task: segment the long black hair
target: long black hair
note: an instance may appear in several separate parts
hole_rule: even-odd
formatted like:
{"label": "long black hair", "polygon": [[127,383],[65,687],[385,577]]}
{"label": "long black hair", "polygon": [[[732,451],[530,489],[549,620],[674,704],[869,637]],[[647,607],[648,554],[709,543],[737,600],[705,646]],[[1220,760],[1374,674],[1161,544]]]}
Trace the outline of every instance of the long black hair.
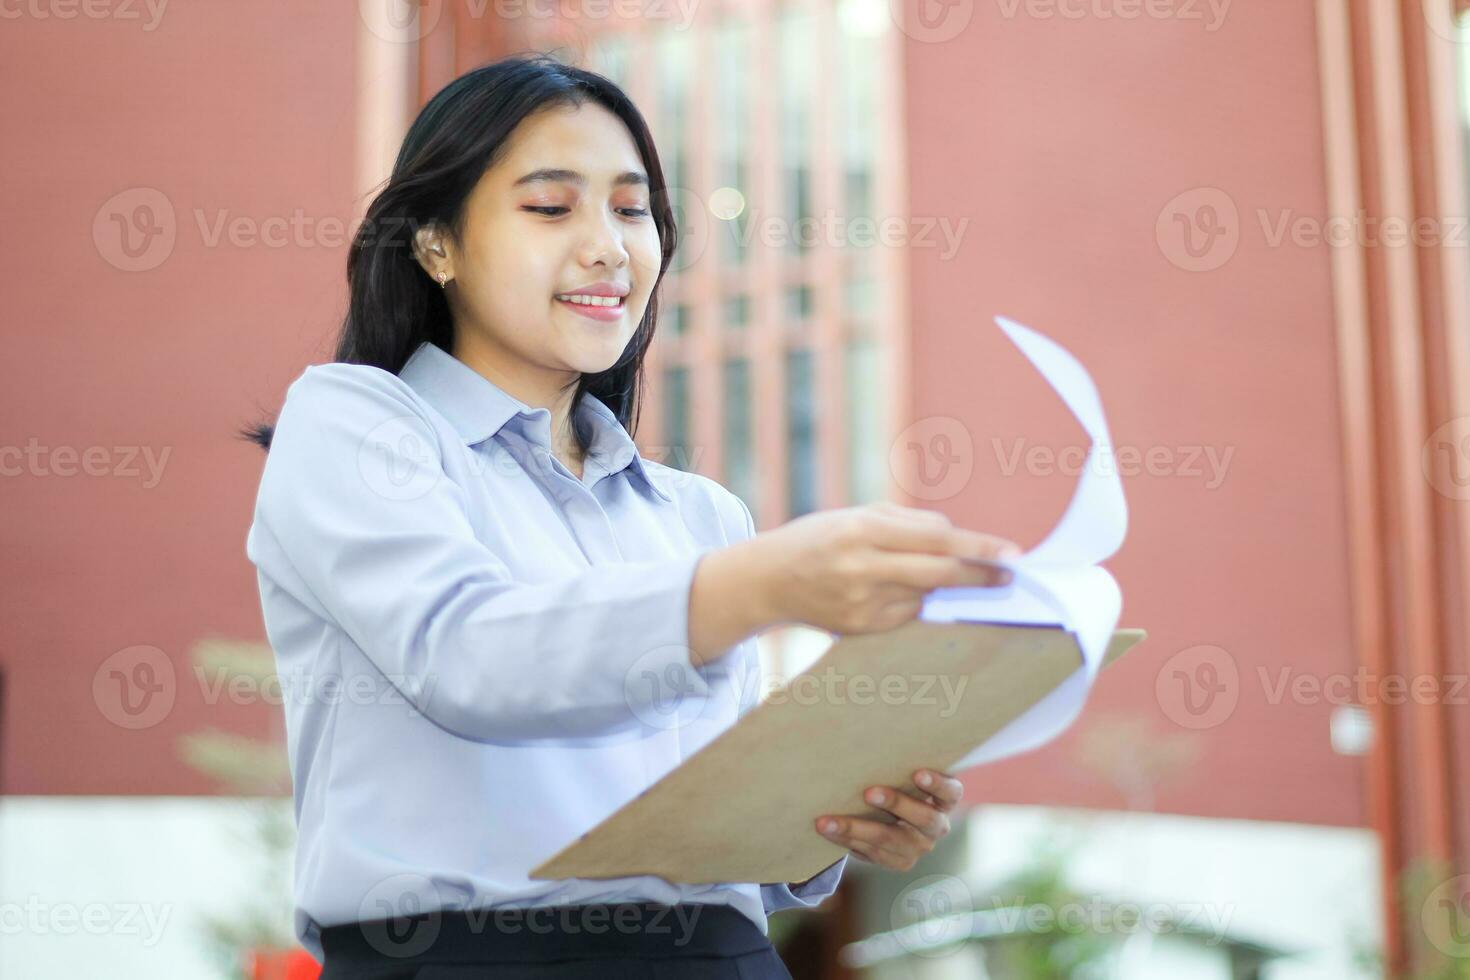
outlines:
{"label": "long black hair", "polygon": [[[617,85],[600,74],[566,64],[544,54],[524,54],[483,65],[455,79],[428,101],[408,130],[387,183],[370,204],[349,248],[347,265],[348,309],[337,343],[335,362],[371,365],[397,374],[420,343],[429,341],[450,352],[453,348],[453,327],[446,297],[418,263],[412,247],[416,230],[435,223],[456,242],[463,240],[466,201],[485,171],[499,160],[515,127],[532,113],[555,105],[579,106],[589,101],[605,107],[625,123],[637,146],[648,175],[651,213],[661,241],[661,269],[640,324],[617,362],[605,371],[581,375],[571,405],[570,418],[576,421],[583,396],[589,392],[607,404],[630,434],[635,430],[643,383],[643,361],[658,319],[658,286],[668,268],[677,243],[677,231],[665,180],[649,128],[638,109]],[[269,451],[275,424],[265,421],[246,426],[239,434]],[[587,452],[589,435],[572,425],[580,451]]]}

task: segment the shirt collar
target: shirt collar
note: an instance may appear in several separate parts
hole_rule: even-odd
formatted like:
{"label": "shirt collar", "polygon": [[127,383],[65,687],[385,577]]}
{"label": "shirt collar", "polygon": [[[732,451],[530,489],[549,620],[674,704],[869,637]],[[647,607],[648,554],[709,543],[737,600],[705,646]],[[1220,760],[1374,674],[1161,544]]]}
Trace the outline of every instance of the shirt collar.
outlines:
{"label": "shirt collar", "polygon": [[[515,422],[520,435],[549,449],[550,410],[534,408],[510,394],[436,344],[427,341],[419,344],[398,375],[448,420],[470,447],[491,437],[508,424]],[[592,438],[587,461],[596,460],[609,476],[630,465],[653,492],[668,502],[673,498],[650,472],[635,443],[612,410],[590,392],[583,394],[578,414],[591,426]]]}

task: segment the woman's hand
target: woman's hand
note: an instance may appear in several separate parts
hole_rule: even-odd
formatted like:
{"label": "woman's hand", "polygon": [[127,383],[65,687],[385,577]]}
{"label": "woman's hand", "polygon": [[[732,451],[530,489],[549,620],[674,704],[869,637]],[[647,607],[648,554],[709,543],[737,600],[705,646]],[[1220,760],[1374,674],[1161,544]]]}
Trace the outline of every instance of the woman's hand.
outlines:
{"label": "woman's hand", "polygon": [[[950,831],[949,813],[962,797],[963,787],[958,779],[934,770],[923,769],[915,772],[914,781],[920,792],[919,800],[892,787],[875,786],[868,789],[863,797],[871,804],[892,813],[898,820],[894,823],[841,815],[824,815],[816,820],[817,830],[826,838],[847,848],[858,858],[893,870],[908,871]],[[832,830],[826,830],[827,822],[831,822]]]}
{"label": "woman's hand", "polygon": [[973,562],[1016,556],[1021,548],[1006,539],[953,526],[948,517],[937,511],[884,502],[810,513],[733,546],[706,555],[699,564],[691,591],[690,632],[693,663],[701,663],[720,655],[751,634],[782,623],[802,623],[836,634],[851,634],[889,630],[917,617],[926,593],[941,587],[1002,585],[1009,580],[1009,572]]}
{"label": "woman's hand", "polygon": [[771,558],[767,599],[780,621],[799,622],[843,635],[891,629],[918,616],[925,593],[945,586],[985,586],[1003,584],[1009,573],[965,560],[1005,558],[1020,553],[1019,546],[1002,538],[953,526],[948,517],[939,511],[883,503],[809,513],[759,537]]}

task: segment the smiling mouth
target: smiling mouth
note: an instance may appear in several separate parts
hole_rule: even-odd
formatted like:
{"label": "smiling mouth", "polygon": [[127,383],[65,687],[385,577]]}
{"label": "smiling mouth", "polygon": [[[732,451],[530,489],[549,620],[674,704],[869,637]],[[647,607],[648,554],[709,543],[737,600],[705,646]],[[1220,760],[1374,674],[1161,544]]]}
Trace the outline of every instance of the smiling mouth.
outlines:
{"label": "smiling mouth", "polygon": [[596,296],[584,294],[559,294],[554,298],[577,305],[589,305],[607,307],[620,307],[623,303],[624,297],[604,296]]}
{"label": "smiling mouth", "polygon": [[554,297],[558,303],[586,317],[605,322],[617,320],[622,317],[626,303],[626,297],[615,297],[593,296],[582,294],[559,294]]}

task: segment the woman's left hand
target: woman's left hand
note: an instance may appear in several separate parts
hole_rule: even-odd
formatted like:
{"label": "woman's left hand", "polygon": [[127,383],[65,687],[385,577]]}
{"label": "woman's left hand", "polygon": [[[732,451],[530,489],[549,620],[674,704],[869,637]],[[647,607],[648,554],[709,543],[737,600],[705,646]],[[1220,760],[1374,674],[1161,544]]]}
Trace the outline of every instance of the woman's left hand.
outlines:
{"label": "woman's left hand", "polygon": [[[948,814],[962,797],[963,787],[958,779],[935,770],[921,769],[914,772],[914,782],[922,796],[917,799],[892,787],[876,786],[867,788],[863,798],[872,805],[888,811],[899,819],[893,823],[842,815],[823,815],[816,820],[817,831],[828,839],[847,848],[859,858],[893,870],[907,871],[941,839],[948,834],[950,827]],[[832,831],[826,829],[828,820],[832,822]]]}

